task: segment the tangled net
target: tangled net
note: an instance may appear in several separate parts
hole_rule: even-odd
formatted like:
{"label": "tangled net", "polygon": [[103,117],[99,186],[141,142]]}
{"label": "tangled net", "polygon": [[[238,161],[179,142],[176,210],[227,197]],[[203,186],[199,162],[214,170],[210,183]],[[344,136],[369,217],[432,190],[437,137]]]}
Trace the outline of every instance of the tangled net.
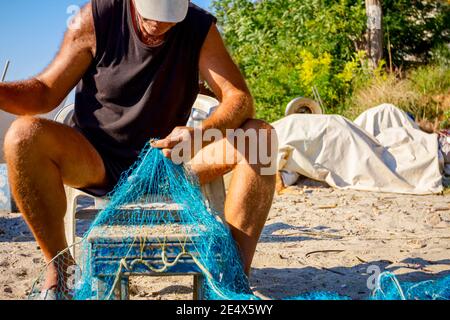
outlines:
{"label": "tangled net", "polygon": [[[117,291],[125,277],[130,274],[146,274],[150,271],[154,274],[170,273],[187,265],[196,268],[204,277],[204,298],[214,300],[240,300],[259,299],[251,293],[248,279],[243,271],[242,262],[235,243],[228,228],[219,213],[208,207],[195,176],[188,172],[184,167],[175,165],[163,156],[161,151],[148,146],[142,152],[137,162],[122,178],[114,191],[106,208],[100,212],[81,241],[74,245],[80,252],[77,266],[70,255],[69,248],[59,254],[48,266],[56,266],[59,278],[57,290],[59,298],[78,300],[111,299],[121,295]],[[450,299],[449,277],[440,281],[400,285],[392,274],[381,274],[378,287],[371,299]],[[318,292],[291,298],[297,300],[344,300],[349,298],[332,293]],[[32,294],[38,291],[46,270],[45,268],[33,286]]]}
{"label": "tangled net", "polygon": [[391,272],[385,272],[380,275],[378,279],[377,287],[372,294],[371,300],[450,300],[450,275],[437,280],[431,280],[419,282],[417,283],[407,282],[400,284],[397,278]]}

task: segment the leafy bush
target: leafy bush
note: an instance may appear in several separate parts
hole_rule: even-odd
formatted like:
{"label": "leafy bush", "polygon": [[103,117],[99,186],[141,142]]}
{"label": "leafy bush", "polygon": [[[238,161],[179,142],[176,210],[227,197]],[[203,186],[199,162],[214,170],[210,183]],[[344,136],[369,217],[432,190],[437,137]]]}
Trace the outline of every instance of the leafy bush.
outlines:
{"label": "leafy bush", "polygon": [[365,10],[361,1],[355,0],[328,1],[318,0],[274,0],[253,2],[249,0],[223,0],[212,3],[227,44],[248,81],[256,100],[258,117],[270,121],[276,120],[283,116],[286,104],[297,96],[311,96],[313,85],[317,87],[329,111],[333,111],[343,96],[349,93],[351,80],[349,75],[360,62],[356,60],[355,49],[366,27]]}
{"label": "leafy bush", "polygon": [[[348,113],[352,94],[367,85],[380,85],[381,80],[389,78],[383,73],[384,63],[374,73],[369,70],[366,61],[364,51],[366,24],[365,4],[363,0],[230,0],[214,0],[213,7],[226,42],[248,82],[256,101],[257,117],[273,122],[283,116],[286,103],[299,96],[313,97],[312,88],[317,87],[328,113]],[[449,5],[442,1],[396,0],[387,0],[382,2],[385,15],[384,23],[386,42],[390,41],[394,62],[399,66],[407,59],[413,58],[418,61],[445,60],[450,51],[444,46],[449,40]],[[421,80],[419,72],[416,76],[417,85],[427,91],[425,78]],[[387,90],[394,84],[389,82],[384,85]],[[416,104],[405,101],[404,105]],[[374,84],[373,77],[379,83]],[[439,50],[432,51],[435,46]]]}
{"label": "leafy bush", "polygon": [[[391,43],[393,62],[398,66],[404,65],[406,61],[413,62],[428,63],[432,57],[432,53],[434,48],[441,46],[450,42],[450,6],[447,0],[438,1],[434,0],[383,0],[382,4],[384,15],[384,30],[386,49],[389,42]],[[385,55],[388,56],[387,50]]]}

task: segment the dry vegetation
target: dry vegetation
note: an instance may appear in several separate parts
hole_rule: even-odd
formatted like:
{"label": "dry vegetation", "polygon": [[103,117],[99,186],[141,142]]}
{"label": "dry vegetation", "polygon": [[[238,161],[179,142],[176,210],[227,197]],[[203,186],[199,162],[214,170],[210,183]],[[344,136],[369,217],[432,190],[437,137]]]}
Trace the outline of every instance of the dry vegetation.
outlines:
{"label": "dry vegetation", "polygon": [[425,130],[431,132],[450,127],[450,68],[446,65],[431,65],[418,68],[407,73],[399,72],[391,74],[387,74],[377,77],[369,83],[361,86],[353,95],[349,100],[350,107],[346,109],[345,116],[353,119],[366,110],[382,103],[391,103],[412,114]]}

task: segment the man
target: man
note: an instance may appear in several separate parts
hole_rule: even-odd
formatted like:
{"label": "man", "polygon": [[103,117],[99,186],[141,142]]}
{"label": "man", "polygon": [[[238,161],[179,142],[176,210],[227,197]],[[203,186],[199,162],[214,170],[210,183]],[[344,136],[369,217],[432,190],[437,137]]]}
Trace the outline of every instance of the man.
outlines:
{"label": "man", "polygon": [[[180,142],[193,134],[193,128],[184,128],[197,95],[199,74],[205,79],[221,102],[219,108],[201,127],[202,132],[211,129],[225,130],[241,128],[245,131],[265,129],[270,132],[272,128],[264,122],[252,119],[254,112],[252,98],[243,78],[227,52],[215,23],[215,17],[184,0],[93,0],[80,11],[75,23],[78,27],[68,29],[59,52],[47,69],[36,77],[26,81],[0,84],[0,109],[21,116],[12,125],[7,134],[4,147],[13,194],[45,257],[48,262],[68,246],[65,238],[63,220],[66,207],[64,184],[101,197],[113,189],[120,175],[135,162],[140,151],[151,138],[165,138],[153,145],[170,158],[172,149]],[[251,163],[245,155],[231,164],[211,164],[196,161],[191,165],[202,183],[207,183],[234,169],[234,173],[225,205],[225,216],[242,255],[245,272],[249,273],[255,249],[272,203],[275,181],[274,175],[261,175],[261,163]],[[74,116],[70,127],[32,116],[52,111],[77,84]],[[43,289],[58,289],[58,273],[55,265],[50,265]],[[228,142],[224,139],[207,145],[195,156],[220,152]],[[260,139],[259,144],[270,145],[269,139]]]}

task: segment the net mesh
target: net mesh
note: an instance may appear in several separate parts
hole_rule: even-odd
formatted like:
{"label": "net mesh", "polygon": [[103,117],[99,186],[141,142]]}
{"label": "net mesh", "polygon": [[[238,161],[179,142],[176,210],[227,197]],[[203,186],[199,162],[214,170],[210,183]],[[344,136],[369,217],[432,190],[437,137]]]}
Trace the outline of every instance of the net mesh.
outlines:
{"label": "net mesh", "polygon": [[[69,252],[69,248],[59,254],[43,271],[33,286],[32,294],[36,294],[50,268],[54,268],[59,280],[56,290],[59,299],[89,300],[98,299],[105,300],[121,297],[122,282],[131,274],[141,274],[188,273],[197,272],[203,275],[204,283],[203,291],[206,299],[218,300],[227,299],[238,300],[259,299],[251,293],[248,279],[243,270],[242,262],[235,243],[227,226],[220,214],[209,207],[201,191],[197,178],[182,166],[177,166],[163,156],[161,151],[147,146],[142,152],[136,164],[124,174],[111,196],[107,207],[99,213],[82,239],[75,246],[78,250],[77,265]],[[450,299],[449,285],[450,277],[437,281],[400,285],[392,274],[382,274],[379,279],[377,288],[372,295],[371,299]],[[342,300],[350,298],[331,293],[318,292],[290,298],[296,300]]]}
{"label": "net mesh", "polygon": [[371,299],[376,300],[450,300],[450,276],[447,276],[440,279],[424,281],[415,283],[409,282],[400,283],[393,273],[386,272],[379,275],[377,287],[372,294]]}

